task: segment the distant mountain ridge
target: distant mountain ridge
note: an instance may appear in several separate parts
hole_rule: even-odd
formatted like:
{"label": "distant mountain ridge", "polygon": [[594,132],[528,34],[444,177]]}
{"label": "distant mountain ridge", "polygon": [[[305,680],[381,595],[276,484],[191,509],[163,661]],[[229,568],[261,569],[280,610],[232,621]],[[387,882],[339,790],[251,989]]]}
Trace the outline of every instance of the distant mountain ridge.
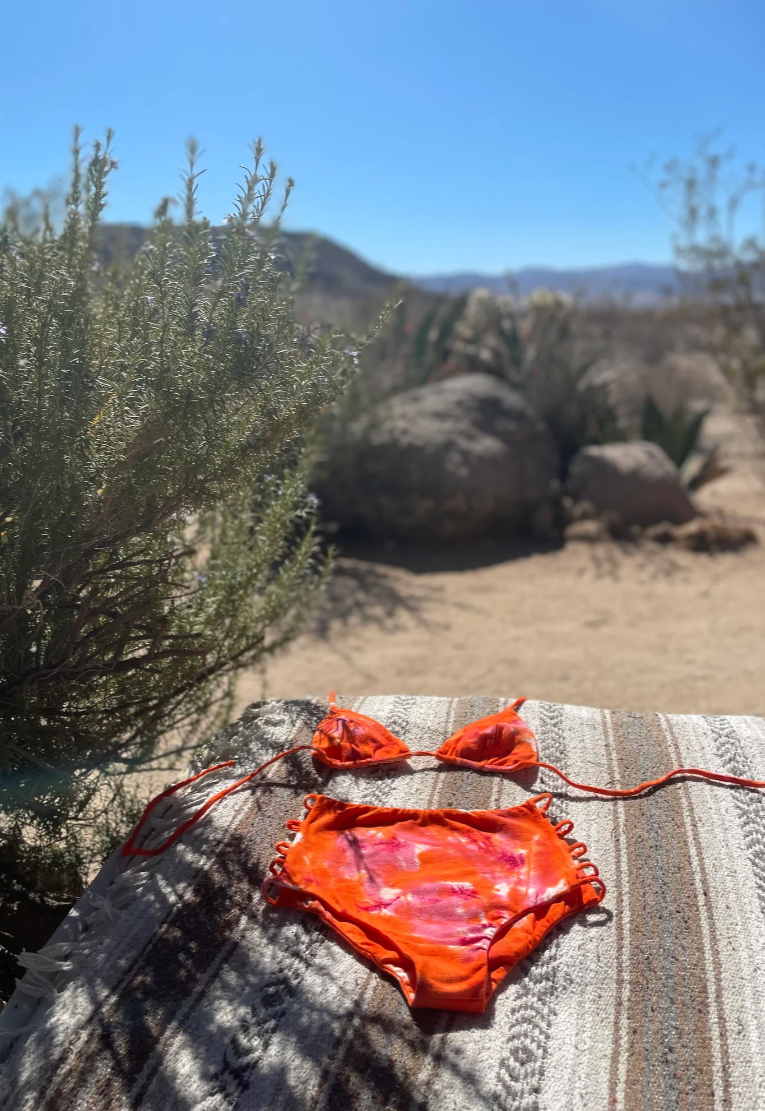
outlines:
{"label": "distant mountain ridge", "polygon": [[469,272],[409,278],[411,283],[430,292],[457,295],[479,288],[485,288],[494,293],[514,294],[524,297],[540,287],[578,297],[586,301],[597,301],[609,299],[629,301],[637,306],[656,303],[668,293],[677,292],[680,286],[680,277],[674,266],[633,262],[609,266],[574,269],[562,269],[539,267],[528,267],[498,275]]}
{"label": "distant mountain ridge", "polygon": [[[299,266],[302,258],[307,255],[306,278],[307,288],[320,290],[330,297],[354,299],[391,295],[402,280],[428,292],[455,296],[479,288],[486,288],[497,294],[511,293],[524,297],[540,287],[569,294],[590,302],[614,299],[639,307],[658,303],[669,292],[677,292],[681,280],[675,268],[670,265],[634,263],[591,268],[565,269],[529,267],[499,275],[465,272],[403,279],[373,266],[353,251],[321,236],[307,233],[281,231],[277,245],[283,264],[288,270]],[[106,223],[100,227],[100,249],[105,262],[119,255],[131,258],[140,247],[148,230],[142,226]],[[225,234],[225,228],[211,228],[212,235],[219,237]]]}
{"label": "distant mountain ridge", "polygon": [[[384,272],[364,261],[360,256],[328,239],[309,233],[280,231],[277,242],[277,266],[290,271],[305,265],[306,287],[320,290],[327,296],[341,298],[363,298],[378,295],[389,296],[401,280],[395,276]],[[119,257],[132,258],[140,248],[148,232],[146,226],[112,223],[103,223],[99,229],[99,251],[104,262],[108,263]],[[226,233],[226,227],[210,227],[211,235],[220,240]]]}

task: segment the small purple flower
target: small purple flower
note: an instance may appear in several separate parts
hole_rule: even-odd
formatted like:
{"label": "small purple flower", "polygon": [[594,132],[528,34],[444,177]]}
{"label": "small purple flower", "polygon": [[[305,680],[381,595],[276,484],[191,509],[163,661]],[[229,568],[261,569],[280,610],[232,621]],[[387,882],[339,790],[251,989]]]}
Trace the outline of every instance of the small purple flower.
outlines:
{"label": "small purple flower", "polygon": [[209,324],[202,330],[202,337],[205,344],[209,344],[211,341],[217,329],[213,324]]}
{"label": "small purple flower", "polygon": [[343,350],[343,354],[350,356],[355,366],[358,365],[359,359],[359,352],[356,350],[348,347]]}
{"label": "small purple flower", "polygon": [[235,294],[235,303],[241,306],[247,305],[248,301],[248,296],[250,289],[250,284],[248,278],[243,278],[240,282],[240,288]]}
{"label": "small purple flower", "polygon": [[154,309],[155,305],[155,298],[150,295],[146,295],[144,298],[146,304],[149,309]]}
{"label": "small purple flower", "polygon": [[311,351],[311,337],[309,331],[304,329],[295,335],[292,342],[299,347],[301,351],[306,352],[306,353]]}
{"label": "small purple flower", "polygon": [[4,342],[8,334],[8,328],[1,323],[0,324],[0,342]]}
{"label": "small purple flower", "polygon": [[306,499],[310,507],[314,510],[318,509],[320,504],[320,500],[316,494],[312,492],[309,492]]}
{"label": "small purple flower", "polygon": [[238,330],[235,334],[235,338],[238,343],[244,345],[249,343],[249,333],[243,330]]}

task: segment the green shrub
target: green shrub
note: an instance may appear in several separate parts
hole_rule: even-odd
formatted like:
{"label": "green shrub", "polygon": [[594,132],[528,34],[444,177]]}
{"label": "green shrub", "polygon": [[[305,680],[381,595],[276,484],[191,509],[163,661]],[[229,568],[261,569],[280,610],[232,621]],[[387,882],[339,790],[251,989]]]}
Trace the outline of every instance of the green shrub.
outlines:
{"label": "green shrub", "polygon": [[207,735],[229,710],[236,671],[259,662],[293,636],[327,571],[315,531],[313,498],[307,492],[303,435],[320,409],[335,399],[354,370],[354,353],[338,350],[337,336],[298,328],[283,274],[275,268],[269,235],[257,230],[274,191],[275,166],[264,166],[259,142],[222,237],[211,239],[209,223],[196,214],[196,147],[191,143],[183,193],[183,222],[174,226],[164,201],[141,251],[124,267],[105,269],[94,250],[109,175],[115,167],[108,135],[85,164],[77,138],[63,230],[58,234],[45,216],[37,233],[26,230],[10,215],[0,236],[0,872],[26,887],[74,888],[89,865],[121,837],[137,806],[126,787],[125,774],[155,766],[164,741],[179,749]]}
{"label": "green shrub", "polygon": [[758,419],[761,430],[765,430],[765,238],[762,233],[740,234],[737,220],[748,197],[761,207],[765,196],[765,168],[752,162],[738,174],[731,167],[735,152],[718,150],[714,135],[701,140],[689,160],[674,158],[665,163],[653,187],[659,201],[675,224],[674,253],[693,297],[702,300],[706,308],[705,343],[733,387],[744,407]]}

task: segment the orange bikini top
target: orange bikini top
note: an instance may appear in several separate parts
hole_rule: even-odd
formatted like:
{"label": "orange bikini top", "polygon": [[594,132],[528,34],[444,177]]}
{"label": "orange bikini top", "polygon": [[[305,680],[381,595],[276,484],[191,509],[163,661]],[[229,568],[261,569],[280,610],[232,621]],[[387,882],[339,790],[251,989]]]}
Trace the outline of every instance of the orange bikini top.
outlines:
{"label": "orange bikini top", "polygon": [[416,756],[434,757],[441,762],[483,771],[513,774],[527,768],[539,768],[551,771],[572,787],[587,792],[614,798],[632,797],[650,788],[660,786],[677,775],[699,776],[711,781],[752,788],[765,788],[765,782],[694,768],[677,768],[654,780],[647,781],[631,788],[607,788],[576,782],[555,766],[539,760],[538,743],[530,727],[519,717],[517,710],[527,699],[518,697],[508,708],[464,726],[445,741],[436,752],[411,749],[379,722],[361,713],[336,707],[333,693],[330,697],[330,712],[317,726],[310,745],[298,745],[276,754],[252,771],[213,795],[156,849],[136,848],[136,840],[150,814],[159,803],[182,788],[213,772],[235,765],[233,759],[214,765],[167,789],[151,801],[122,849],[122,855],[154,856],[160,854],[220,800],[238,789],[276,761],[298,751],[310,751],[315,758],[334,769],[352,769],[403,761]]}
{"label": "orange bikini top", "polygon": [[516,712],[526,699],[520,697],[506,709],[465,726],[452,735],[437,751],[413,750],[381,724],[368,716],[350,710],[337,708],[331,694],[330,712],[315,729],[310,750],[316,758],[333,768],[356,768],[405,760],[413,756],[430,756],[443,762],[465,766],[480,770],[497,770],[513,772],[535,765],[539,757],[535,735]]}

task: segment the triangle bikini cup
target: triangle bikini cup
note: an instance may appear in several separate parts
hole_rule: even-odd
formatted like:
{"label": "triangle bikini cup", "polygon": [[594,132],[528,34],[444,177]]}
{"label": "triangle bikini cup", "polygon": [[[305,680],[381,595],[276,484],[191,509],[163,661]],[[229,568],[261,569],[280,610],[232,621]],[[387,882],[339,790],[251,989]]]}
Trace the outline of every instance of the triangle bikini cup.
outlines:
{"label": "triangle bikini cup", "polygon": [[470,769],[511,775],[530,768],[547,769],[573,788],[606,797],[621,798],[633,797],[681,775],[699,777],[714,782],[749,788],[765,788],[765,782],[691,767],[681,767],[631,788],[606,788],[577,782],[553,765],[540,760],[537,741],[533,732],[516,712],[526,699],[520,697],[504,710],[464,726],[445,741],[437,751],[413,750],[380,723],[362,713],[337,707],[332,693],[329,712],[316,728],[310,745],[298,745],[276,754],[251,772],[214,794],[158,847],[150,849],[136,846],[137,839],[153,810],[166,798],[207,775],[236,764],[230,760],[212,766],[162,792],[151,801],[121,851],[124,856],[156,856],[162,853],[221,800],[246,784],[272,764],[294,752],[309,751],[321,762],[334,769],[353,769],[399,762],[422,756]]}

